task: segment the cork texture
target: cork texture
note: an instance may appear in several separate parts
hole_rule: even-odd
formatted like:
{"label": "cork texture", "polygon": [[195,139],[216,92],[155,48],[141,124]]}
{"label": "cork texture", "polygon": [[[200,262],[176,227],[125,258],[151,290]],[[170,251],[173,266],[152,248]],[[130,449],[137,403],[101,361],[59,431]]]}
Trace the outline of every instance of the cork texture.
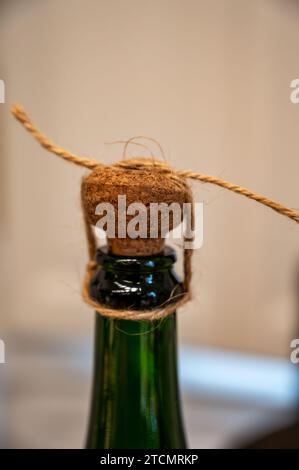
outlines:
{"label": "cork texture", "polygon": [[[149,238],[152,221],[150,217],[150,203],[179,204],[181,208],[183,203],[190,201],[190,190],[185,182],[168,172],[162,170],[154,165],[145,169],[133,168],[129,170],[115,166],[97,168],[83,178],[81,192],[83,209],[88,223],[95,226],[102,216],[96,213],[97,204],[109,202],[114,207],[115,225],[115,238],[108,239],[108,246],[110,251],[115,254],[125,254],[131,256],[141,256],[159,253],[163,250],[165,234],[162,229],[164,215],[158,212],[158,232],[156,238]],[[120,195],[126,197],[126,210],[131,203],[141,203],[147,208],[144,215],[147,219],[147,237],[131,239],[118,233],[118,220],[119,216],[118,205]],[[171,231],[181,220],[174,220],[172,211],[168,211],[168,226]],[[136,214],[129,216],[125,213],[126,226]]]}

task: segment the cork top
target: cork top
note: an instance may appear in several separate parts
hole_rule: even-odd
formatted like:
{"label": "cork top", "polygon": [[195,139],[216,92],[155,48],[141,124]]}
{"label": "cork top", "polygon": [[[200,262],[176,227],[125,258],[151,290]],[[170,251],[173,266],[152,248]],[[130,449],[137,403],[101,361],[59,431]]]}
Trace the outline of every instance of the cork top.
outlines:
{"label": "cork top", "polygon": [[[169,205],[175,203],[182,207],[184,202],[189,202],[191,195],[188,185],[169,171],[166,172],[154,165],[138,169],[138,165],[129,170],[117,165],[108,167],[99,167],[83,178],[81,192],[83,209],[88,223],[95,226],[105,217],[107,222],[107,202],[113,210],[112,219],[115,223],[115,233],[111,235],[107,223],[101,227],[107,232],[108,249],[116,255],[138,256],[153,255],[162,251],[164,247],[164,238],[166,234],[163,230],[163,214],[157,213],[157,229],[154,235],[151,231],[153,227],[152,212],[153,203]],[[138,235],[131,236],[128,229],[131,221],[136,217],[136,213],[139,213],[139,220],[146,222],[146,232]],[[181,221],[174,218],[171,210],[167,214],[169,231],[176,227]],[[138,210],[142,203],[142,213]],[[136,161],[144,161],[143,158]],[[125,234],[123,230],[125,224]],[[120,225],[122,221],[124,225]]]}

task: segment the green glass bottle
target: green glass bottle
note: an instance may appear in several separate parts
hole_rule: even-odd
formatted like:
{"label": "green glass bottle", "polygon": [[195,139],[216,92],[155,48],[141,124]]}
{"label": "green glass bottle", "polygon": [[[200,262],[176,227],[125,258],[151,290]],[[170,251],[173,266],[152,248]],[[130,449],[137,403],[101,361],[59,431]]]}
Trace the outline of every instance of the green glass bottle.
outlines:
{"label": "green glass bottle", "polygon": [[[93,449],[182,449],[186,447],[181,415],[177,371],[176,317],[174,313],[165,319],[154,321],[139,321],[112,319],[96,314],[94,360],[94,374],[90,416],[86,448]],[[108,306],[121,309],[147,310],[163,304],[173,292],[179,293],[183,289],[172,269],[176,258],[173,250],[166,248],[162,254],[154,256],[134,257],[112,255],[103,249],[97,251],[97,262],[100,268],[93,277],[90,284],[90,295],[96,300]]]}

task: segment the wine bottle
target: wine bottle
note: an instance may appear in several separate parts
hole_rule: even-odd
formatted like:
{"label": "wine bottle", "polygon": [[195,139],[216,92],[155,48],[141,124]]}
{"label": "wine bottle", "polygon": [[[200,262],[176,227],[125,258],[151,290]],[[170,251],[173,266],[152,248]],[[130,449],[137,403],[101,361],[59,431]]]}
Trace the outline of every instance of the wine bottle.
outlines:
{"label": "wine bottle", "polygon": [[[182,448],[186,446],[181,414],[177,370],[176,312],[163,319],[154,321],[111,319],[96,313],[94,359],[94,372],[90,415],[86,447],[94,449],[137,448],[150,449],[171,449]],[[173,249],[165,248],[161,254],[153,256],[117,256],[104,249],[98,250],[96,259],[99,266],[90,283],[90,296],[102,304],[118,309],[132,308],[141,312],[157,307],[167,301],[173,292],[180,293],[182,288],[173,270],[173,264],[176,258]]]}

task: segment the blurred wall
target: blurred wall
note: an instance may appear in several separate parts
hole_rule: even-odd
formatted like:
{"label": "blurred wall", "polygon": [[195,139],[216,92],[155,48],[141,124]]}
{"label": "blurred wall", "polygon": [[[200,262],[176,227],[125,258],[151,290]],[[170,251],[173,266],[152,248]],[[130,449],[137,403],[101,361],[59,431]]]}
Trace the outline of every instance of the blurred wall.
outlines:
{"label": "blurred wall", "polygon": [[[265,194],[290,206],[299,206],[298,175],[299,170],[298,135],[299,106],[290,103],[290,81],[299,76],[298,43],[299,6],[296,1],[252,0],[199,1],[195,0],[101,0],[43,0],[2,0],[0,7],[0,77],[6,82],[6,104],[0,104],[0,165],[2,269],[3,304],[0,323],[0,333],[7,329],[15,335],[77,335],[91,333],[93,315],[80,299],[80,284],[87,258],[79,197],[80,182],[84,171],[59,160],[41,149],[9,115],[9,106],[16,101],[22,103],[35,123],[58,144],[80,155],[88,155],[108,163],[121,157],[122,148],[105,146],[104,142],[144,134],[160,140],[170,164],[217,175]],[[182,341],[273,354],[288,354],[290,338],[296,336],[297,316],[294,293],[294,274],[299,261],[298,231],[295,224],[256,204],[211,186],[194,185],[196,200],[205,200],[204,247],[194,255],[194,301],[179,315]]]}

